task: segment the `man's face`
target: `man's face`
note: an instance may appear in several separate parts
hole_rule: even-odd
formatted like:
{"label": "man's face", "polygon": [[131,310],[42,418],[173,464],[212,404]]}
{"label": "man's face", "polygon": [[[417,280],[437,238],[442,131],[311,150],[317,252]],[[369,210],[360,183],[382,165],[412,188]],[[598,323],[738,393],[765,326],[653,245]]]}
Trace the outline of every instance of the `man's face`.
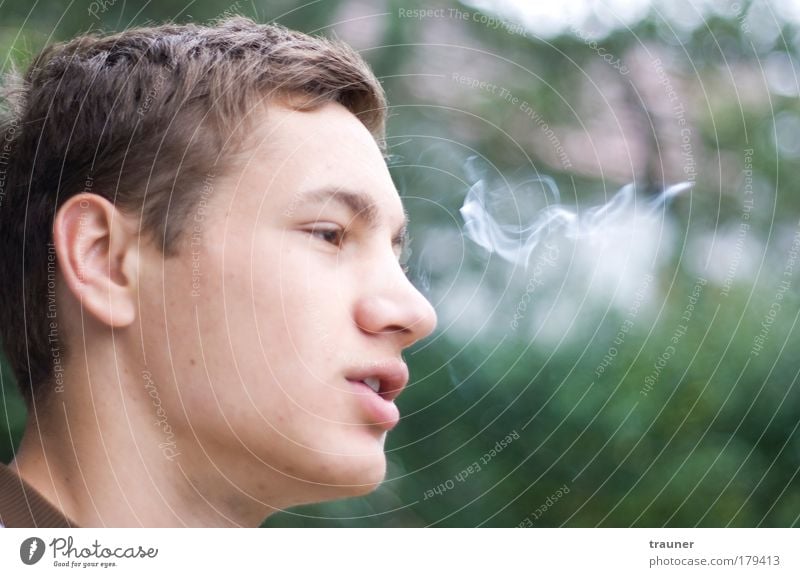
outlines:
{"label": "man's face", "polygon": [[[156,380],[169,424],[177,436],[177,460],[218,468],[236,487],[259,499],[302,487],[300,502],[360,494],[373,490],[385,475],[384,438],[398,417],[392,398],[408,377],[400,351],[433,331],[437,317],[429,303],[408,281],[399,262],[405,217],[402,205],[379,150],[366,128],[342,106],[332,103],[305,113],[272,104],[256,128],[237,168],[211,177],[196,191],[200,202],[187,221],[186,242],[179,255],[142,268],[141,325],[149,371]],[[380,385],[380,394],[371,391],[365,382]]]}

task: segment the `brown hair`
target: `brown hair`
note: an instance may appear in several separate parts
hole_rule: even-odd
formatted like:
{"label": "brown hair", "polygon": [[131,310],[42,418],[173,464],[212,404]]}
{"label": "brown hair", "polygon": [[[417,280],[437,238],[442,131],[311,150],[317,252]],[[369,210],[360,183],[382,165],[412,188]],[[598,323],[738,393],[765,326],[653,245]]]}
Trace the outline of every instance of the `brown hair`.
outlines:
{"label": "brown hair", "polygon": [[55,253],[51,244],[53,219],[61,203],[84,190],[104,196],[121,210],[141,214],[143,231],[160,240],[164,255],[173,255],[183,231],[183,221],[198,200],[198,186],[220,159],[221,150],[232,153],[234,127],[241,124],[257,101],[301,95],[291,103],[304,109],[335,100],[350,109],[381,143],[385,120],[385,99],[380,84],[362,58],[345,44],[310,36],[275,25],[258,24],[244,17],[233,17],[209,26],[186,24],[131,29],[111,36],[86,35],[45,49],[22,77],[10,76],[6,83],[5,113],[0,116],[0,337],[23,396],[30,405],[55,378],[54,365],[65,358],[64,342],[54,345],[51,322],[55,315]]}

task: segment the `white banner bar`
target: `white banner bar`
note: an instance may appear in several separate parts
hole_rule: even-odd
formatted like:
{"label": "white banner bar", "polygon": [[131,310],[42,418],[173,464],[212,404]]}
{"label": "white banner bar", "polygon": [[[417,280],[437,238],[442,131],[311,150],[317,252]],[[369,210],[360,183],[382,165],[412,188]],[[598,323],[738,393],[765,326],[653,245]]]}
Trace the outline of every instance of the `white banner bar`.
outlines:
{"label": "white banner bar", "polygon": [[93,529],[66,530],[2,529],[0,535],[0,575],[90,574],[111,576],[160,574],[195,575],[345,575],[349,577],[402,577],[442,574],[458,576],[555,575],[584,571],[593,575],[763,575],[800,575],[797,531],[788,529],[393,529]]}

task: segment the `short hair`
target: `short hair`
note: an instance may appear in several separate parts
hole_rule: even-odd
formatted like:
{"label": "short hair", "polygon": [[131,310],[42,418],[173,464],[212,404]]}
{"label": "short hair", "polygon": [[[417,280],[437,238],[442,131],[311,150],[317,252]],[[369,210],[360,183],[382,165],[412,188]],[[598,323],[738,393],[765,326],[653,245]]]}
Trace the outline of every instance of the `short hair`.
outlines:
{"label": "short hair", "polygon": [[113,35],[86,35],[43,49],[24,75],[7,74],[0,114],[0,339],[24,399],[30,407],[55,379],[54,365],[68,357],[63,341],[54,350],[49,315],[55,316],[55,252],[52,245],[53,220],[59,207],[70,197],[87,190],[106,198],[124,212],[141,216],[142,231],[158,241],[165,256],[174,255],[185,228],[185,219],[199,200],[198,190],[211,169],[236,151],[234,135],[258,102],[285,99],[295,108],[308,109],[333,101],[342,104],[365,125],[382,148],[386,111],[383,89],[365,61],[347,44],[236,16],[209,25],[175,24],[130,29]]}

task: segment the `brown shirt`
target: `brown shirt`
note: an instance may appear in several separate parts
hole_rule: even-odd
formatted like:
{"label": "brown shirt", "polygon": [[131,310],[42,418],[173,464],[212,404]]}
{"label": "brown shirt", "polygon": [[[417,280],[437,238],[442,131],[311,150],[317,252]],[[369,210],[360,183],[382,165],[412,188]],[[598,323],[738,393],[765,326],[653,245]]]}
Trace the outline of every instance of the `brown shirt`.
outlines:
{"label": "brown shirt", "polygon": [[78,527],[75,523],[71,521],[57,508],[7,466],[0,462],[0,526],[12,528],[53,527]]}

